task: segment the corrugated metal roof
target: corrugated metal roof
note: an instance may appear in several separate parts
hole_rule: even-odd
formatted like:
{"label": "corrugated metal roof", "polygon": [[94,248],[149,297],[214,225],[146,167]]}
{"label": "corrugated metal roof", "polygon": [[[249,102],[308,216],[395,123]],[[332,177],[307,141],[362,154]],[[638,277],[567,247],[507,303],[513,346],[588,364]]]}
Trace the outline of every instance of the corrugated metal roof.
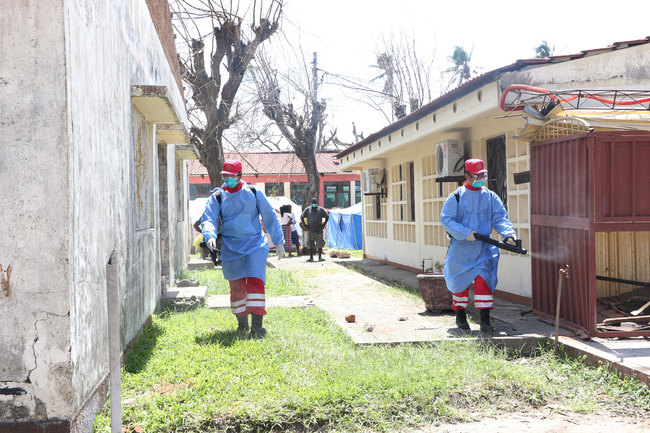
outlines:
{"label": "corrugated metal roof", "polygon": [[[293,175],[305,174],[304,166],[294,152],[242,152],[240,153],[232,152],[224,154],[225,159],[235,159],[242,162],[243,175],[262,175],[295,174]],[[336,152],[318,152],[316,155],[317,168],[319,173],[344,173],[338,166],[338,163],[335,158]],[[197,160],[189,162],[188,168],[190,176],[195,175],[207,175],[207,169]]]}
{"label": "corrugated metal roof", "polygon": [[650,36],[641,39],[617,42],[607,47],[587,50],[576,54],[552,56],[548,58],[538,59],[540,58],[518,60],[514,63],[488,72],[474,78],[423,106],[419,109],[378,131],[359,142],[336,154],[336,158],[340,158],[354,151],[371,143],[380,138],[401,128],[466,95],[486,84],[495,80],[504,73],[515,71],[529,66],[569,61],[585,57],[643,44],[650,43]]}

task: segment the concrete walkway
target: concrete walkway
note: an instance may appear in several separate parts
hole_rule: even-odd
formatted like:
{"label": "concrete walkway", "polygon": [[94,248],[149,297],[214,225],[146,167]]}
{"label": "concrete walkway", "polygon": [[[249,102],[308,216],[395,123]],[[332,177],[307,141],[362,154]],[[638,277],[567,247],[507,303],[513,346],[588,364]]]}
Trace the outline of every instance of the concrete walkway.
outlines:
{"label": "concrete walkway", "polygon": [[[471,332],[462,332],[456,327],[453,313],[431,314],[427,312],[423,301],[418,297],[401,290],[389,288],[395,286],[418,289],[418,281],[415,273],[366,259],[331,259],[327,256],[325,261],[307,263],[305,257],[295,257],[279,260],[272,255],[268,262],[269,266],[288,270],[311,269],[316,272],[307,272],[308,277],[309,295],[296,297],[266,299],[268,307],[287,306],[304,307],[315,305],[329,312],[333,318],[350,336],[355,344],[396,344],[455,339],[480,338],[497,345],[525,350],[538,348],[539,342],[554,339],[554,327],[540,320],[525,306],[496,297],[491,319],[497,332],[491,335],[482,334],[478,329],[478,315],[470,301],[469,311]],[[600,339],[582,340],[570,331],[561,329],[559,341],[567,350],[577,355],[584,355],[592,362],[607,362],[625,374],[634,375],[646,383],[650,383],[650,341],[644,338],[626,339]],[[229,300],[227,295],[208,297],[206,304],[212,308],[229,308]],[[345,321],[348,315],[354,315],[356,320],[352,322]]]}

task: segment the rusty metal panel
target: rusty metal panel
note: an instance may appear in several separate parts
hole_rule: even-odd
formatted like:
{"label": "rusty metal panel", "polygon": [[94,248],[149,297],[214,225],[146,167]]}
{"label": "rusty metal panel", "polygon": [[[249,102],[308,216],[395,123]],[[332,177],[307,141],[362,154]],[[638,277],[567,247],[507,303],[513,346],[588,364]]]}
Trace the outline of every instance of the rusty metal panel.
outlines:
{"label": "rusty metal panel", "polygon": [[[591,132],[531,144],[531,255],[533,308],[541,317],[554,317],[560,269],[570,265],[570,278],[563,281],[560,315],[563,322],[585,330],[591,335],[615,337],[616,333],[597,331],[596,326],[597,294],[596,275],[596,232],[627,232],[631,232],[650,231],[650,195],[645,191],[650,182],[650,133],[640,131]],[[618,263],[622,260],[620,249],[612,248],[605,252],[598,252],[601,262],[605,255]],[[643,255],[641,247],[628,254],[629,261],[638,260],[637,255]],[[650,335],[648,332],[638,332],[633,335]]]}
{"label": "rusty metal panel", "polygon": [[[589,155],[590,134],[581,134],[574,136],[531,144],[531,255],[533,308],[539,312],[555,316],[559,275],[559,270],[568,264],[570,268],[570,278],[564,280],[560,305],[560,318],[592,333],[595,328],[595,275],[592,268],[593,242],[591,219]],[[592,294],[592,278],[594,290]]]}
{"label": "rusty metal panel", "polygon": [[539,224],[532,232],[532,242],[531,246],[532,254],[533,308],[538,311],[555,316],[559,278],[559,270],[569,264],[569,278],[563,280],[560,304],[560,317],[592,333],[595,328],[595,299],[590,288],[592,277],[589,255],[590,243],[590,232],[586,230],[565,228]]}
{"label": "rusty metal panel", "polygon": [[583,134],[578,136],[531,144],[531,196],[535,193],[535,197],[531,202],[531,215],[565,216],[577,218],[588,218],[589,207],[588,196],[589,178],[588,167],[586,163],[588,154],[586,145],[587,135]]}
{"label": "rusty metal panel", "polygon": [[650,221],[650,195],[647,190],[650,183],[650,134],[646,132],[620,132],[616,133],[595,133],[596,189],[596,220],[600,222],[631,222]]}

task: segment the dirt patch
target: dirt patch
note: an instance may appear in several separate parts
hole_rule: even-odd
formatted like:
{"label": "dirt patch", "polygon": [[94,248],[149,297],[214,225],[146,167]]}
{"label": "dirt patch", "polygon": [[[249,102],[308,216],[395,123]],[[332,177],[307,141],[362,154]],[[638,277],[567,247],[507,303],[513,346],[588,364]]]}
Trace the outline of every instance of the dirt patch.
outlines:
{"label": "dirt patch", "polygon": [[624,417],[608,414],[566,414],[554,412],[548,413],[539,412],[537,413],[509,413],[475,422],[455,424],[436,423],[427,427],[414,430],[405,430],[401,433],[518,433],[522,432],[547,433],[613,433],[617,432],[634,433],[648,432],[648,417]]}

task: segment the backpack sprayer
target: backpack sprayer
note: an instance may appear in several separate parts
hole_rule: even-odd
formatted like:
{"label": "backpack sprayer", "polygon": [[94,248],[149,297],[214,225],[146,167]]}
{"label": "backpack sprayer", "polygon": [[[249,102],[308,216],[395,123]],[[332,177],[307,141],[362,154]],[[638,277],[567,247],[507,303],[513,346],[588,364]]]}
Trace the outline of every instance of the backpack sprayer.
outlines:
{"label": "backpack sprayer", "polygon": [[507,242],[508,238],[504,241],[498,241],[493,239],[488,236],[483,235],[476,233],[474,235],[475,239],[494,245],[501,249],[502,249],[519,254],[526,255],[528,251],[522,247],[522,243],[521,239],[514,240],[514,243]]}

